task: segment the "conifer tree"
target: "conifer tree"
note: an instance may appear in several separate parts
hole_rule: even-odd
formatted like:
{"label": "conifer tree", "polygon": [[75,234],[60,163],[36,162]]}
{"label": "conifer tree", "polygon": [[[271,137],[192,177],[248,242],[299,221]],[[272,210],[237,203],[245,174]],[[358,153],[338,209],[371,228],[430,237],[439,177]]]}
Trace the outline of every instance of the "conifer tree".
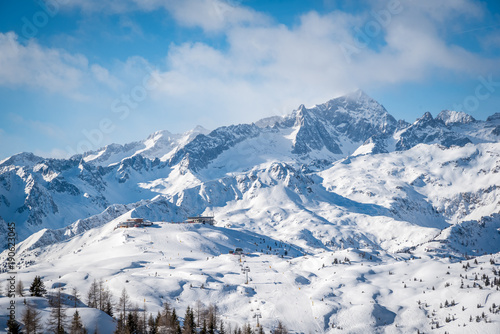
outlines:
{"label": "conifer tree", "polygon": [[183,326],[183,334],[194,334],[195,332],[195,327],[194,314],[191,308],[188,306],[185,314]]}
{"label": "conifer tree", "polygon": [[170,329],[175,332],[177,332],[178,329],[180,329],[180,324],[178,318],[176,314],[176,312],[175,308],[173,308],[170,321]]}
{"label": "conifer tree", "polygon": [[160,318],[155,319],[151,313],[148,320],[148,334],[157,334],[158,332],[158,319]]}
{"label": "conifer tree", "polygon": [[207,326],[206,321],[207,320],[203,319],[203,325],[201,329],[200,334],[207,334]]}
{"label": "conifer tree", "polygon": [[21,327],[19,323],[14,319],[9,319],[7,323],[8,334],[20,334],[21,332]]}
{"label": "conifer tree", "polygon": [[40,276],[35,276],[35,277],[31,285],[29,290],[31,294],[31,296],[40,297],[47,293],[46,292],[45,286]]}
{"label": "conifer tree", "polygon": [[220,324],[219,334],[225,334],[225,332],[224,323],[221,319]]}
{"label": "conifer tree", "polygon": [[126,333],[129,334],[137,334],[138,330],[137,321],[136,317],[135,317],[133,312],[131,312],[128,314],[126,327],[127,331]]}
{"label": "conifer tree", "polygon": [[70,334],[84,334],[85,332],[85,330],[80,316],[78,310],[76,310],[73,315],[73,318],[71,324],[70,330]]}
{"label": "conifer tree", "polygon": [[121,311],[117,320],[117,325],[114,334],[122,334],[126,333],[125,326],[125,321],[124,317],[125,317],[123,313]]}

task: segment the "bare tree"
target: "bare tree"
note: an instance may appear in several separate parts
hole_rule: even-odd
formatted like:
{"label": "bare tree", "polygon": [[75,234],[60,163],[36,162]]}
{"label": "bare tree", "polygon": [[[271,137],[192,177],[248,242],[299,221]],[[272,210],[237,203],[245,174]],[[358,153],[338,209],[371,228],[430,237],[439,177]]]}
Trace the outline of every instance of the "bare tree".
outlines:
{"label": "bare tree", "polygon": [[123,316],[124,322],[124,326],[127,318],[127,311],[130,306],[130,298],[125,288],[123,288],[119,301],[119,305],[118,306]]}
{"label": "bare tree", "polygon": [[273,331],[272,333],[275,334],[288,334],[288,330],[284,324],[280,321],[278,321],[278,325],[277,326]]}
{"label": "bare tree", "polygon": [[87,294],[87,305],[92,308],[98,308],[99,286],[99,285],[96,279],[95,278],[91,285]]}
{"label": "bare tree", "polygon": [[75,287],[73,287],[72,292],[72,297],[74,304],[75,309],[77,307],[77,303],[80,296],[77,288]]}
{"label": "bare tree", "polygon": [[16,285],[16,292],[19,297],[24,297],[24,285],[22,281],[23,280],[18,280],[17,284]]}
{"label": "bare tree", "polygon": [[22,317],[21,319],[24,324],[24,330],[26,334],[34,334],[41,333],[42,329],[40,311],[38,311],[32,303],[28,302],[26,305],[26,307],[21,315]]}
{"label": "bare tree", "polygon": [[196,308],[195,312],[197,320],[196,322],[198,327],[201,327],[202,319],[204,311],[204,304],[200,301],[202,300],[197,300],[196,304]]}

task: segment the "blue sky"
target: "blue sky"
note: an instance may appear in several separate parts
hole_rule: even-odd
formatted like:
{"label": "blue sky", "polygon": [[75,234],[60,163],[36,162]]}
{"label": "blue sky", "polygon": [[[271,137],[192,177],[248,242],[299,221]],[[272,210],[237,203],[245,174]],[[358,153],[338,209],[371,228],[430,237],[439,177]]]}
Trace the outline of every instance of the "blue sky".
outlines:
{"label": "blue sky", "polygon": [[43,156],[65,157],[114,142],[123,143],[143,139],[156,130],[168,130],[174,133],[183,132],[199,124],[210,129],[223,125],[255,121],[266,116],[287,114],[301,104],[311,106],[360,88],[384,105],[397,118],[412,122],[428,110],[435,116],[443,109],[463,110],[479,120],[500,111],[500,8],[498,1],[436,0],[341,1],[337,0],[283,1],[239,0],[2,0],[0,6],[0,159],[22,151],[29,151]]}

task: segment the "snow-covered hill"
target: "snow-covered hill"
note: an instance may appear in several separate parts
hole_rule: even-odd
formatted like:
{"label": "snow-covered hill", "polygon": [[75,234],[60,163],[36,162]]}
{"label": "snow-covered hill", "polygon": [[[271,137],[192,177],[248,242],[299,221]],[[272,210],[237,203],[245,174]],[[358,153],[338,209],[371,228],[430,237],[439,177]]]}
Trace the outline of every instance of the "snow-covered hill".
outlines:
{"label": "snow-covered hill", "polygon": [[[293,333],[343,333],[389,333],[429,332],[440,327],[438,332],[463,333],[497,333],[500,322],[500,314],[495,305],[500,305],[500,295],[495,286],[485,285],[485,275],[494,280],[491,272],[500,270],[500,255],[482,256],[475,260],[459,261],[422,247],[416,249],[411,253],[392,254],[366,246],[360,249],[350,248],[306,254],[295,246],[272,237],[243,230],[208,225],[155,222],[152,227],[144,228],[115,229],[117,223],[131,214],[125,214],[106,224],[65,240],[41,247],[22,247],[17,279],[28,283],[36,275],[41,275],[48,288],[63,287],[67,294],[76,286],[84,297],[94,279],[103,280],[117,302],[122,290],[126,289],[132,301],[154,315],[167,301],[181,313],[199,299],[206,305],[212,303],[217,305],[222,319],[233,329],[246,323],[256,324],[254,314],[261,313],[260,323],[268,332],[280,318]],[[96,317],[104,315],[94,310],[83,319],[87,328],[94,329]],[[227,252],[238,247],[243,248],[245,255],[241,258]],[[241,267],[250,267],[248,285]],[[80,306],[79,313],[90,313],[90,309]],[[9,298],[0,298],[0,305],[5,306]],[[67,311],[72,314],[72,302],[68,302]],[[44,314],[48,314],[49,306],[43,305]],[[109,326],[109,317],[106,317],[104,326]]]}

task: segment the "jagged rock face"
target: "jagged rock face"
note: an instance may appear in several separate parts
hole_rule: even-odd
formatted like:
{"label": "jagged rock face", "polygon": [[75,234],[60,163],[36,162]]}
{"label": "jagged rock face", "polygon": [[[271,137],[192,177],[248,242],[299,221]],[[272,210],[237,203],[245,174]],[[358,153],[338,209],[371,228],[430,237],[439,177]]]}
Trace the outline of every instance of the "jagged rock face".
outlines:
{"label": "jagged rock face", "polygon": [[492,131],[493,134],[497,136],[500,136],[500,125],[498,126],[496,126]]}
{"label": "jagged rock face", "polygon": [[335,154],[341,154],[342,152],[336,141],[338,139],[334,136],[326,129],[325,125],[328,126],[328,122],[323,122],[315,116],[314,111],[308,111],[305,107],[301,106],[297,113],[295,124],[298,130],[295,136],[295,144],[294,142],[292,153],[299,154],[306,154],[314,150],[320,150],[324,148]]}
{"label": "jagged rock face", "polygon": [[403,150],[407,150],[419,144],[430,144],[437,143],[446,147],[457,146],[464,146],[472,141],[466,136],[456,132],[447,127],[443,120],[436,118],[435,120],[430,113],[426,112],[423,116],[414,123],[402,131],[396,144],[396,149],[400,151]]}
{"label": "jagged rock face", "polygon": [[292,153],[303,155],[315,150],[320,150],[324,148],[335,154],[345,154],[340,147],[340,142],[344,139],[354,142],[362,143],[371,137],[382,134],[392,134],[396,129],[397,121],[386,111],[384,107],[360,91],[332,100],[307,110],[303,105],[291,115],[277,125],[284,127],[290,127],[293,119],[293,126],[297,128]]}
{"label": "jagged rock face", "polygon": [[258,136],[261,131],[261,129],[255,125],[240,124],[242,125],[234,125],[219,128],[206,135],[201,134],[197,136],[190,142],[186,145],[178,150],[169,161],[170,166],[176,165],[184,160],[183,164],[187,168],[196,171],[205,168],[209,163],[223,152],[243,141]]}
{"label": "jagged rock face", "polygon": [[496,122],[500,121],[500,113],[496,113],[492,115],[487,118],[487,122]]}
{"label": "jagged rock face", "polygon": [[332,120],[331,122],[339,132],[344,134],[354,141],[364,141],[374,135],[394,132],[398,122],[388,113],[384,107],[361,91],[355,93],[327,102],[326,105],[320,107],[326,115],[330,116]]}

